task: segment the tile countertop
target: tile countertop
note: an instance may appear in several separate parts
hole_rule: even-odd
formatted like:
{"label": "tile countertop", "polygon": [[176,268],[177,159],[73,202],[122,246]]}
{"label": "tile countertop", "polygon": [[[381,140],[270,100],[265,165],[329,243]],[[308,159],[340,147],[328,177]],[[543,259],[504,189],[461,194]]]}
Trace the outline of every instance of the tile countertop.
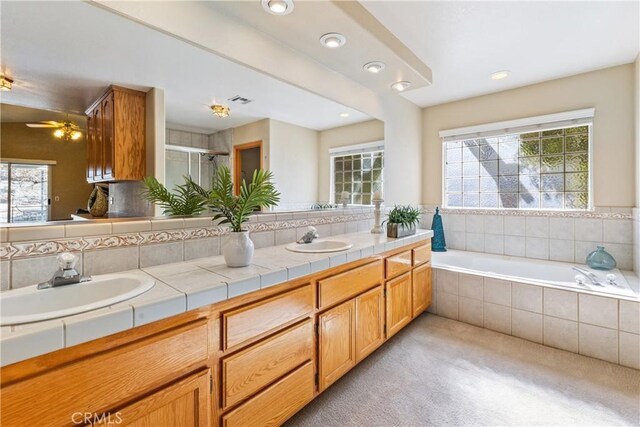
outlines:
{"label": "tile countertop", "polygon": [[222,256],[204,258],[128,271],[127,274],[151,276],[157,281],[154,287],[142,295],[108,307],[62,318],[28,324],[0,328],[0,366],[4,366],[63,348],[69,347],[169,317],[194,309],[301,277],[343,264],[431,238],[433,234],[431,230],[418,230],[415,235],[394,239],[382,234],[363,232],[331,236],[332,240],[347,240],[354,244],[348,251],[329,253],[300,253],[288,251],[284,245],[257,249],[251,265],[241,268],[228,268]]}

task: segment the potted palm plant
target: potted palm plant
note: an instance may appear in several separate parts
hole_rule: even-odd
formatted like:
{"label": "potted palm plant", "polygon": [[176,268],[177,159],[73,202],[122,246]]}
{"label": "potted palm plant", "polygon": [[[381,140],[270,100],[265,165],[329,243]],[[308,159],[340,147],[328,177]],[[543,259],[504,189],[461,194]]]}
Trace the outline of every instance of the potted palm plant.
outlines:
{"label": "potted palm plant", "polygon": [[422,211],[409,205],[405,206],[396,206],[389,212],[388,219],[383,222],[387,224],[387,236],[395,238],[402,237],[415,234],[416,230]]}
{"label": "potted palm plant", "polygon": [[243,179],[238,196],[233,194],[233,185],[231,173],[228,167],[224,166],[219,168],[212,182],[212,188],[208,192],[200,188],[198,190],[208,206],[214,213],[213,220],[221,220],[219,224],[226,224],[230,225],[230,231],[222,247],[222,251],[226,264],[230,267],[242,267],[250,264],[254,253],[254,246],[249,236],[249,232],[242,226],[248,221],[250,216],[255,210],[266,207],[276,206],[279,201],[280,194],[276,190],[272,180],[273,176],[271,172],[263,170],[255,170],[250,184]]}
{"label": "potted palm plant", "polygon": [[202,191],[199,191],[199,186],[188,176],[184,177],[185,183],[176,186],[172,193],[152,175],[143,179],[145,189],[142,194],[145,199],[156,204],[163,209],[163,214],[171,216],[188,216],[197,215],[206,210],[206,201],[201,195]]}

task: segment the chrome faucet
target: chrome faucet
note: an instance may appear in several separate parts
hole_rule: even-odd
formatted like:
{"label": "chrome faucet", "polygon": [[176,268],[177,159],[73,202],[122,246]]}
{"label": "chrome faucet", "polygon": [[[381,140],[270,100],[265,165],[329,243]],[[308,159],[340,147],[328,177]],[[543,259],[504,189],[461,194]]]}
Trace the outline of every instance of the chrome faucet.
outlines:
{"label": "chrome faucet", "polygon": [[572,269],[580,273],[588,278],[593,284],[594,285],[604,287],[605,285],[600,279],[599,277],[592,273],[582,268],[576,266],[572,266]]}
{"label": "chrome faucet", "polygon": [[312,226],[308,226],[308,231],[296,242],[299,244],[307,244],[318,238],[319,238],[319,234],[317,232],[316,228]]}
{"label": "chrome faucet", "polygon": [[57,259],[59,268],[48,281],[37,284],[37,289],[44,289],[90,281],[92,277],[88,276],[82,276],[74,269],[78,259],[73,253],[65,252],[58,255]]}

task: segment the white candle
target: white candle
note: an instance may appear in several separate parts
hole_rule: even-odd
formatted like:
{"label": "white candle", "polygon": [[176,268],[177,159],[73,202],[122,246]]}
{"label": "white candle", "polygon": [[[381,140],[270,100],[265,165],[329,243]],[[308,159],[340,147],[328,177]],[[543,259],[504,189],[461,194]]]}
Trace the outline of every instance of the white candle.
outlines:
{"label": "white candle", "polygon": [[375,191],[377,192],[374,192],[373,196],[373,200],[380,200],[382,199],[381,194],[381,192],[379,191]]}
{"label": "white candle", "polygon": [[348,199],[350,195],[350,193],[346,191],[343,191],[341,194],[341,199]]}

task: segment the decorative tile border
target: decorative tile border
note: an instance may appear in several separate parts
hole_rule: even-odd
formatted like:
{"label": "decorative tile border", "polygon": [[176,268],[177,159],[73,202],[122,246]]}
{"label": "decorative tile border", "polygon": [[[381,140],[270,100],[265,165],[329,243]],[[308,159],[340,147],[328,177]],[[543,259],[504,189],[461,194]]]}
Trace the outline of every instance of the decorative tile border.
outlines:
{"label": "decorative tile border", "polygon": [[[68,239],[5,243],[0,245],[0,260],[6,260],[58,254],[62,252],[76,252],[134,246],[143,246],[164,243],[217,237],[227,234],[229,230],[227,226],[214,226],[208,227],[169,230],[98,236]],[[359,221],[373,219],[373,211],[360,213],[337,215],[326,215],[317,217],[267,222],[250,222],[245,225],[250,232],[265,232],[319,225]]]}
{"label": "decorative tile border", "polygon": [[[518,210],[496,209],[457,209],[441,208],[440,212],[444,214],[479,215],[517,216],[551,217],[574,218],[616,219],[632,219],[632,213],[597,211],[554,211],[532,210]],[[426,207],[422,207],[425,213],[431,214],[435,213],[435,207],[430,206]]]}

